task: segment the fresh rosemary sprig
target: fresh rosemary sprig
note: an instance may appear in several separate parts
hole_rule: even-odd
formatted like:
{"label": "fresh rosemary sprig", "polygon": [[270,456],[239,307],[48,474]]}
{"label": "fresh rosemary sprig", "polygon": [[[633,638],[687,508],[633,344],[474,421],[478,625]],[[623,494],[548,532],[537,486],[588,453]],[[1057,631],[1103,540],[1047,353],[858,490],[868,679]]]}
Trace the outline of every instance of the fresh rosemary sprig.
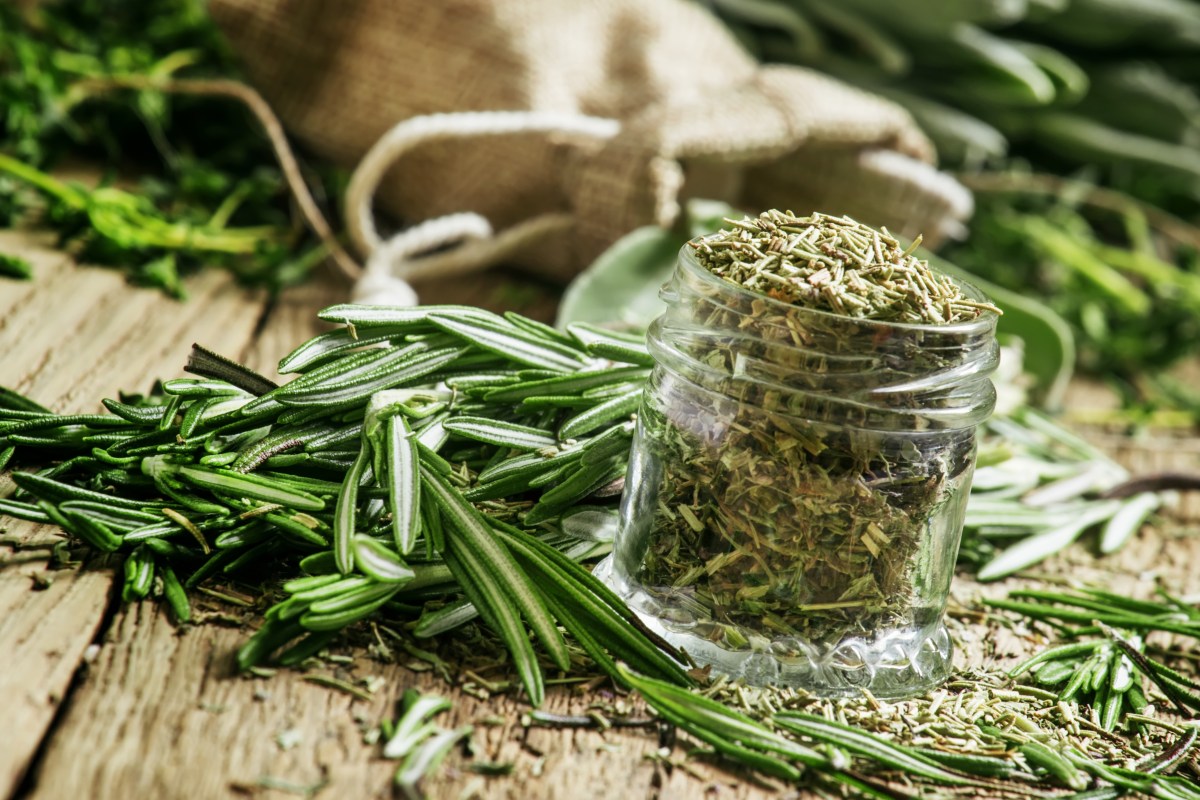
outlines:
{"label": "fresh rosemary sprig", "polygon": [[[456,591],[455,578],[483,577],[456,553],[455,545],[491,540],[515,559],[490,592],[514,590],[532,575],[538,599],[524,607],[553,642],[538,602],[600,659],[619,658],[652,675],[684,680],[629,611],[573,560],[601,552],[601,545],[559,532],[579,529],[571,520],[605,519],[604,512],[575,507],[591,496],[609,504],[624,470],[632,426],[610,402],[639,390],[648,372],[644,347],[635,339],[584,325],[567,334],[549,331],[517,316],[501,317],[463,306],[399,309],[335,306],[321,315],[347,326],[304,343],[281,361],[281,370],[300,374],[282,387],[231,365],[222,378],[170,379],[152,394],[106,401],[106,414],[58,415],[12,392],[0,393],[0,461],[40,467],[13,475],[21,491],[0,502],[0,513],[41,522],[52,521],[99,551],[133,553],[127,594],[164,591],[180,619],[190,616],[178,580],[192,588],[215,576],[247,574],[280,558],[301,560],[301,576],[347,576],[315,596],[298,587],[269,617],[265,628],[242,653],[243,664],[254,664],[292,640],[315,632],[308,646],[328,640],[330,633],[409,597],[423,601],[441,587],[416,631],[432,635],[472,620],[480,610]],[[519,609],[504,616],[511,645],[523,652],[526,678],[536,687],[533,665],[516,632],[528,621]],[[198,350],[192,368],[209,374],[212,357]],[[358,462],[362,487],[342,478]]]}
{"label": "fresh rosemary sprig", "polygon": [[531,631],[558,670],[571,667],[560,624],[613,676],[616,657],[656,677],[684,685],[691,683],[669,646],[644,630],[622,602],[563,551],[584,555],[596,549],[558,532],[562,513],[621,477],[631,429],[628,411],[612,410],[611,399],[639,390],[646,370],[598,356],[596,352],[638,354],[636,342],[585,327],[565,336],[518,317],[450,307],[399,309],[336,306],[321,315],[347,324],[348,336],[321,335],[284,358],[282,369],[303,372],[281,386],[198,347],[188,367],[203,378],[170,380],[150,396],[107,402],[109,414],[59,416],[10,397],[0,415],[0,447],[14,448],[17,462],[58,462],[40,471],[13,473],[20,492],[2,507],[6,514],[53,521],[102,552],[126,552],[126,599],[149,595],[157,573],[180,619],[189,616],[172,582],[177,571],[194,587],[212,575],[248,573],[280,558],[299,559],[301,576],[284,584],[286,599],[269,610],[264,624],[238,655],[242,668],[250,668],[277,651],[283,664],[301,662],[348,625],[389,608],[433,598],[457,604],[459,625],[477,613],[501,637],[535,706],[543,697],[542,670],[527,633]]}
{"label": "fresh rosemary sprig", "polygon": [[737,764],[793,782],[801,778],[832,789],[837,785],[854,797],[954,797],[1017,797],[1043,794],[1047,783],[1100,797],[1117,797],[1127,790],[1167,797],[1195,797],[1200,788],[1193,778],[1169,774],[1185,763],[1197,742],[1196,729],[1158,721],[1137,737],[1099,736],[1071,701],[1060,701],[1051,693],[1029,687],[1005,688],[999,675],[976,680],[957,680],[932,695],[894,703],[866,699],[818,700],[798,690],[750,686],[720,678],[704,690],[704,697],[633,674],[626,676],[657,714]]}
{"label": "fresh rosemary sprig", "polygon": [[1098,589],[1083,588],[1074,591],[1061,592],[1027,589],[1010,592],[1007,599],[983,599],[984,605],[1017,613],[1064,631],[1072,630],[1077,635],[1101,633],[1100,624],[1144,634],[1155,630],[1200,638],[1200,609],[1159,589],[1161,601],[1137,600]]}
{"label": "fresh rosemary sprig", "polygon": [[1145,636],[1155,630],[1200,638],[1200,610],[1162,592],[1163,602],[1132,599],[1098,589],[1084,588],[1070,593],[1027,590],[1011,592],[1008,600],[984,600],[986,605],[1016,613],[1052,625],[1067,641],[1044,650],[1018,665],[1009,674],[1015,678],[1029,671],[1040,685],[1061,686],[1057,699],[1065,702],[1090,700],[1101,728],[1112,731],[1126,714],[1141,714],[1148,704],[1144,681],[1154,685],[1184,719],[1194,719],[1200,711],[1200,682],[1156,660],[1146,653]]}
{"label": "fresh rosemary sprig", "polygon": [[1116,552],[1134,537],[1148,517],[1162,505],[1162,494],[1146,490],[1121,499],[1106,499],[1105,494],[1129,479],[1129,473],[1106,454],[1037,411],[1024,406],[985,422],[978,464],[964,524],[964,539],[959,560],[974,565],[980,580],[994,580],[1018,572],[1066,549],[1090,529],[1099,531],[1098,549],[1104,554]]}
{"label": "fresh rosemary sprig", "polygon": [[[1029,671],[1039,685],[1061,687],[1057,696],[1060,701],[1086,703],[1096,709],[1100,727],[1108,731],[1114,730],[1126,709],[1132,713],[1141,713],[1149,703],[1137,679],[1137,669],[1126,653],[1112,642],[1100,639],[1072,642],[1049,648],[1024,661],[1009,673],[1014,679]],[[1126,642],[1128,648],[1140,653],[1141,640]]]}
{"label": "fresh rosemary sprig", "polygon": [[401,794],[410,800],[420,800],[426,796],[420,789],[420,781],[428,774],[436,770],[453,747],[471,735],[474,727],[468,724],[452,730],[443,729],[431,720],[453,706],[449,701],[434,695],[423,695],[415,689],[409,689],[404,694],[400,704],[400,718],[396,721],[385,720],[381,727],[386,740],[381,753],[384,758],[403,760],[395,775],[394,782]]}

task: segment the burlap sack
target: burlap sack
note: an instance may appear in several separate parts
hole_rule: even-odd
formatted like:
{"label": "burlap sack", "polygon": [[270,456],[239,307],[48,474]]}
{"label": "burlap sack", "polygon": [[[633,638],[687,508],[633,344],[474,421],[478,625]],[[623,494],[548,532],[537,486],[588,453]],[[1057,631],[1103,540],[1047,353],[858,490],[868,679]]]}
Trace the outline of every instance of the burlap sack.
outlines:
{"label": "burlap sack", "polygon": [[[722,199],[753,210],[771,206],[846,214],[906,234],[938,240],[970,212],[970,197],[958,184],[926,166],[933,158],[931,146],[902,109],[822,75],[793,67],[760,67],[705,8],[686,0],[339,0],[211,0],[211,11],[244,61],[247,74],[297,138],[324,157],[351,167],[395,124],[421,115],[477,111],[533,111],[617,121],[611,129],[581,135],[566,128],[498,134],[478,131],[473,135],[432,136],[393,165],[379,185],[378,203],[405,225],[465,210],[480,213],[500,233],[537,218],[554,221],[511,243],[506,260],[568,276],[587,264],[617,237],[642,224],[672,224],[687,197]],[[376,244],[358,234],[360,250]]]}

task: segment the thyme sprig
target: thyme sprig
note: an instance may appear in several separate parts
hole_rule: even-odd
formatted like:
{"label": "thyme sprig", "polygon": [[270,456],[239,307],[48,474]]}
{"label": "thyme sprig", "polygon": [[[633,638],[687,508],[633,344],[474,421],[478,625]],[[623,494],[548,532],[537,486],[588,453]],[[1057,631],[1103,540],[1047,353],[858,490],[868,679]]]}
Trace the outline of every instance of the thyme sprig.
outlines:
{"label": "thyme sprig", "polygon": [[[132,282],[155,287],[177,298],[184,295],[182,276],[199,268],[220,265],[247,282],[277,288],[299,282],[328,255],[350,275],[358,270],[337,244],[271,109],[250,87],[239,82],[232,57],[203,6],[198,0],[114,4],[84,0],[42,3],[27,8],[0,6],[0,226],[34,222],[51,228],[87,262],[119,267]],[[57,159],[66,154],[100,160],[106,172],[97,188],[64,181],[54,175]],[[0,256],[0,275],[25,279],[36,275],[30,264],[10,256]],[[112,187],[112,173],[132,168],[141,175],[135,190]],[[290,205],[293,199],[316,236],[309,236],[293,220]],[[265,137],[249,123],[251,116],[268,132]]]}

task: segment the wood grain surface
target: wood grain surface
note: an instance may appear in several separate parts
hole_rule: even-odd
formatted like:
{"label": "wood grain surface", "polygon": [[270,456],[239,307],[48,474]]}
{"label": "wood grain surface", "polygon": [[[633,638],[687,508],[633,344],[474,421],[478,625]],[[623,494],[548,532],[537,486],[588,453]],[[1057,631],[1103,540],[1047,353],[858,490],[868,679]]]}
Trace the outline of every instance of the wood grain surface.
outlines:
{"label": "wood grain surface", "polygon": [[[5,519],[0,546],[0,798],[326,798],[391,798],[395,763],[383,760],[370,736],[407,688],[416,687],[451,698],[455,708],[438,720],[445,727],[474,724],[473,761],[512,762],[512,775],[491,778],[472,772],[459,752],[424,787],[431,798],[581,799],[586,798],[759,798],[791,796],[776,786],[704,761],[685,762],[683,742],[663,757],[657,727],[610,731],[532,729],[521,724],[528,707],[517,695],[483,692],[470,676],[452,676],[455,686],[385,635],[374,648],[345,650],[345,657],[311,670],[280,671],[269,678],[234,675],[231,655],[253,630],[253,616],[203,594],[194,599],[200,624],[177,629],[152,602],[123,606],[113,590],[115,558],[65,566],[51,558],[60,536],[53,528]],[[179,376],[193,340],[272,375],[278,359],[299,342],[323,329],[315,310],[345,298],[348,289],[330,277],[270,299],[210,270],[190,280],[185,304],[126,284],[116,272],[76,265],[44,236],[0,230],[0,250],[21,255],[35,263],[34,282],[0,282],[0,382],[62,412],[93,412],[120,390],[147,390],[155,378]],[[1148,593],[1156,579],[1185,596],[1200,593],[1200,502],[1188,495],[1161,526],[1148,530],[1117,556],[1099,560],[1083,544],[1043,567],[1043,572],[1097,580],[1134,595]],[[554,289],[507,275],[422,286],[427,302],[463,302],[553,317]],[[1030,640],[980,625],[977,615],[966,613],[953,619],[960,667],[1004,667],[1028,651]],[[1096,439],[1136,471],[1198,467],[1200,442],[1166,437],[1136,441],[1106,433]],[[585,714],[594,703],[628,702],[606,686],[561,686],[550,689],[547,711]],[[965,608],[980,594],[1002,594],[1013,582],[983,586],[959,579],[953,607]],[[1095,388],[1080,383],[1069,398],[1072,409],[1101,401]],[[311,682],[313,675],[351,683],[363,697]],[[12,489],[0,476],[0,497]]]}

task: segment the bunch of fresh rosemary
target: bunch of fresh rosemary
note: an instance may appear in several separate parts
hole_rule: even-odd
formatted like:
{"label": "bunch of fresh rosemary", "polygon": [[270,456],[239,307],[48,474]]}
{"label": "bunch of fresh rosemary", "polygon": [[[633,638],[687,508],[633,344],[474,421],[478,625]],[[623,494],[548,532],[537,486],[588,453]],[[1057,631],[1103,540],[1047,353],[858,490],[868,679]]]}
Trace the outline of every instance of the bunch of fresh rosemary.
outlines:
{"label": "bunch of fresh rosemary", "polygon": [[570,668],[560,624],[612,675],[614,658],[676,683],[690,682],[666,648],[642,631],[631,611],[562,551],[572,544],[553,523],[568,509],[595,493],[608,494],[623,474],[631,427],[628,420],[648,359],[641,342],[580,326],[568,336],[516,315],[505,318],[466,307],[383,308],[340,306],[321,315],[347,327],[313,338],[282,360],[281,371],[303,373],[282,387],[197,347],[188,368],[206,377],[167,381],[155,396],[105,403],[110,414],[60,416],[9,396],[0,429],[1,460],[57,460],[50,468],[12,475],[21,490],[0,512],[58,525],[102,551],[126,551],[126,599],[146,597],[159,574],[164,594],[182,620],[189,616],[177,573],[192,587],[213,574],[260,570],[283,559],[303,570],[238,657],[247,668],[299,638],[279,659],[292,664],[324,646],[347,624],[400,604],[460,596],[474,609],[458,622],[478,613],[503,640],[535,706],[543,697],[542,674],[528,635],[531,629],[556,667]]}
{"label": "bunch of fresh rosemary", "polygon": [[1135,536],[1149,516],[1163,504],[1163,494],[1152,490],[1139,490],[1127,471],[1100,450],[1030,407],[1022,406],[987,421],[966,515],[960,563],[971,565],[979,580],[996,580],[1029,567],[1065,550],[1088,531],[1098,531],[1097,548],[1102,555],[1116,552]]}

